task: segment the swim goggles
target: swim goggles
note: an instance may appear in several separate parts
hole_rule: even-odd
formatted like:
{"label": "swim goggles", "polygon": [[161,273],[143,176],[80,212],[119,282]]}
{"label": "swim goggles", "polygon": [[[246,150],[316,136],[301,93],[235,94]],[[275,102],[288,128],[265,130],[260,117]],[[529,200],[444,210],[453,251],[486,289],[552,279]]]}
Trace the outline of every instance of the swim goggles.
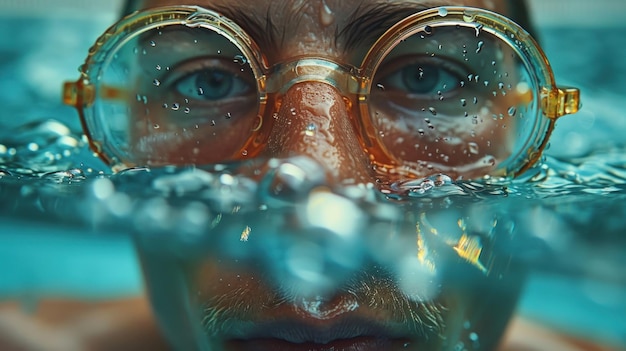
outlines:
{"label": "swim goggles", "polygon": [[577,112],[580,104],[578,89],[558,87],[545,55],[528,33],[512,21],[498,14],[481,9],[462,7],[440,7],[419,12],[400,20],[350,62],[339,62],[323,57],[301,57],[285,62],[270,62],[253,37],[260,33],[247,33],[237,24],[216,12],[196,6],[173,6],[137,12],[121,20],[106,31],[90,50],[78,80],[64,85],[64,102],[77,108],[86,135],[93,150],[115,170],[133,166],[207,164],[248,159],[260,155],[274,125],[282,95],[297,83],[309,81],[324,82],[336,88],[344,97],[362,146],[378,168],[402,168],[409,174],[444,172],[465,179],[487,176],[516,176],[537,162],[559,117]]}

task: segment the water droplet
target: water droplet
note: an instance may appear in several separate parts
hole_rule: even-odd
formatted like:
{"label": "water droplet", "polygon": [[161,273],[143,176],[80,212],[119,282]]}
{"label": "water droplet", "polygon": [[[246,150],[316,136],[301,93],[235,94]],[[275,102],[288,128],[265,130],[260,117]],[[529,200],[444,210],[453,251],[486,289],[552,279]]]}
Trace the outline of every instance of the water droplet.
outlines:
{"label": "water droplet", "polygon": [[159,65],[156,65],[155,69],[156,68],[157,71],[158,69],[159,71],[163,68]]}
{"label": "water droplet", "polygon": [[479,41],[477,45],[476,53],[479,54],[481,52],[484,45],[484,42],[483,41]]}
{"label": "water droplet", "polygon": [[475,33],[476,37],[479,37],[481,31],[484,26],[485,25],[479,24],[475,27]]}
{"label": "water droplet", "polygon": [[155,42],[151,40],[150,42],[150,46],[153,47],[157,46],[156,45],[156,43]]}
{"label": "water droplet", "polygon": [[247,156],[248,155],[248,151],[244,149],[244,150],[241,151],[242,156]]}
{"label": "water droplet", "polygon": [[433,107],[429,107],[428,109],[433,116],[436,116],[437,114],[437,112],[435,108]]}
{"label": "water droplet", "polygon": [[427,26],[424,27],[424,31],[427,35],[431,35],[433,33],[433,29],[432,27],[427,25]]}
{"label": "water droplet", "polygon": [[204,91],[202,87],[198,87],[197,92],[199,96],[200,96],[204,95]]}
{"label": "water droplet", "polygon": [[153,126],[154,129],[159,129],[160,127],[160,125],[155,123]]}
{"label": "water droplet", "polygon": [[164,108],[168,108],[168,104],[167,103],[163,103],[162,106]]}
{"label": "water droplet", "polygon": [[227,119],[231,119],[232,117],[231,113],[229,112],[224,116],[226,120]]}
{"label": "water droplet", "polygon": [[154,79],[153,82],[154,85],[158,87],[158,85],[159,87],[161,83],[158,79]]}
{"label": "water droplet", "polygon": [[178,103],[173,103],[171,107],[171,109],[175,111],[179,110],[180,106]]}
{"label": "water droplet", "polygon": [[510,117],[514,117],[516,115],[517,111],[516,107],[514,106],[513,106],[509,108],[507,112]]}
{"label": "water droplet", "polygon": [[314,136],[317,129],[316,125],[313,123],[311,123],[307,125],[305,131],[305,135],[310,136]]}
{"label": "water droplet", "polygon": [[463,15],[463,20],[466,22],[473,22],[475,19],[475,15],[474,13],[469,11],[465,11]]}
{"label": "water droplet", "polygon": [[233,60],[234,63],[238,63],[240,65],[244,65],[248,62],[246,58],[242,55],[238,54],[237,56],[236,54]]}
{"label": "water droplet", "polygon": [[320,12],[320,21],[322,25],[326,27],[330,25],[334,22],[335,18],[335,17],[332,11],[328,6],[324,0],[322,4]]}
{"label": "water droplet", "polygon": [[442,17],[446,17],[448,14],[448,12],[446,8],[444,7],[440,7],[438,11],[438,14]]}
{"label": "water droplet", "polygon": [[479,148],[478,144],[474,143],[475,142],[471,142],[469,143],[468,144],[468,151],[472,154],[479,154]]}
{"label": "water droplet", "polygon": [[418,129],[418,132],[422,137],[425,133],[424,129],[420,129],[422,128]]}
{"label": "water droplet", "polygon": [[384,85],[379,83],[380,84],[376,84],[376,86],[379,90],[384,91],[385,89]]}
{"label": "water droplet", "polygon": [[461,105],[464,107],[466,107],[467,103],[466,99],[464,98],[463,98],[459,101],[461,101]]}
{"label": "water droplet", "polygon": [[189,114],[190,113],[190,109],[191,108],[187,107],[184,109],[184,113]]}

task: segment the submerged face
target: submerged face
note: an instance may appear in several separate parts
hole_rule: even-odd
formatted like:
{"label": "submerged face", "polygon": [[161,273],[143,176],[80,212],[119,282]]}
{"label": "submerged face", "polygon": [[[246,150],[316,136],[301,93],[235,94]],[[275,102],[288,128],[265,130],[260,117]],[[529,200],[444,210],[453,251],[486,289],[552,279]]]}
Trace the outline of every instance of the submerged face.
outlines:
{"label": "submerged face", "polygon": [[[480,101],[464,122],[446,121],[446,116],[455,115],[455,108],[422,109],[412,114],[413,104],[424,96],[453,99],[459,104],[471,104],[471,97],[456,96],[453,89],[445,89],[465,78],[467,63],[453,61],[445,62],[424,56],[416,58],[399,49],[383,61],[374,78],[379,92],[372,92],[369,112],[359,111],[357,97],[342,86],[314,80],[291,83],[268,97],[263,116],[257,116],[258,105],[253,74],[232,61],[226,63],[215,57],[184,61],[182,72],[170,79],[183,99],[211,95],[210,100],[190,104],[190,113],[201,110],[228,117],[228,121],[218,121],[201,114],[189,125],[188,132],[220,136],[200,143],[197,138],[168,138],[167,124],[172,115],[157,115],[134,129],[137,150],[154,150],[161,158],[153,163],[214,163],[233,158],[306,156],[322,165],[327,185],[376,183],[388,165],[398,166],[397,172],[414,178],[444,171],[454,177],[472,177],[493,164],[484,155],[497,159],[507,140],[505,123],[490,115],[481,115],[489,103]],[[473,334],[482,338],[472,346],[477,349],[494,347],[512,309],[518,281],[500,277],[512,289],[503,295],[489,290],[489,282],[479,273],[468,286],[458,282],[435,287],[431,296],[412,299],[385,267],[370,266],[324,295],[283,292],[267,279],[262,265],[241,265],[235,260],[208,258],[190,263],[170,262],[172,266],[183,267],[183,273],[174,273],[160,257],[142,251],[142,260],[156,309],[172,342],[183,350],[199,343],[226,350],[452,350],[465,340],[474,341]],[[307,57],[321,58],[341,65],[357,67],[380,35],[393,24],[413,13],[439,5],[459,5],[483,8],[506,14],[504,1],[460,1],[229,1],[185,2],[219,12],[240,25],[259,47],[269,68]],[[160,58],[177,51],[188,53],[194,50],[181,44],[189,42],[184,33],[164,30],[155,48]],[[170,289],[176,279],[187,287],[184,293],[192,302],[186,311],[176,311],[177,304],[157,292]],[[199,315],[204,329],[198,342],[196,330],[200,323],[179,323],[175,315]],[[482,41],[470,35],[466,44],[455,43],[455,50],[480,51]],[[180,4],[172,0],[147,0],[141,8]],[[141,129],[157,125],[164,133],[146,136]],[[260,146],[249,139],[250,129],[260,134]],[[428,130],[434,122],[441,134],[429,137]],[[372,114],[365,124],[354,116],[360,113]],[[442,41],[429,50],[449,50]],[[374,141],[365,139],[371,129],[376,130]],[[427,134],[417,143],[414,135]],[[410,117],[397,117],[401,110]],[[455,39],[454,33],[441,38]],[[176,105],[178,114],[184,107]]]}

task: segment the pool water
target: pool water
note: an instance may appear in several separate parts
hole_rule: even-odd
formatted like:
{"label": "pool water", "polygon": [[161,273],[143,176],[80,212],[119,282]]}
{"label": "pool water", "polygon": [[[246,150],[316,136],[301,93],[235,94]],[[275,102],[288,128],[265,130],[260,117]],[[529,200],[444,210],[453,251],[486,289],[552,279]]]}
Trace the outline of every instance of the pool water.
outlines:
{"label": "pool water", "polygon": [[[345,280],[365,262],[375,262],[402,277],[409,261],[399,259],[415,252],[399,252],[399,245],[382,247],[368,228],[395,228],[400,244],[414,236],[416,222],[425,246],[436,252],[454,253],[466,263],[464,267],[498,288],[498,274],[527,274],[517,312],[553,328],[626,348],[626,274],[622,268],[626,263],[626,222],[622,219],[626,210],[626,116],[620,103],[626,93],[626,63],[622,60],[624,28],[540,28],[539,38],[552,62],[558,83],[582,87],[583,111],[559,121],[544,161],[514,182],[485,184],[454,182],[442,176],[398,185],[399,195],[386,197],[367,187],[336,189],[331,193],[309,194],[311,179],[301,179],[296,190],[349,214],[340,225],[328,219],[328,212],[307,207],[306,200],[286,211],[284,199],[275,199],[267,186],[286,163],[306,168],[303,160],[283,160],[266,173],[267,182],[255,182],[254,164],[199,168],[132,169],[113,175],[87,148],[74,110],[60,104],[60,85],[64,79],[76,79],[76,67],[94,38],[74,29],[86,26],[85,20],[59,21],[36,19],[22,31],[0,40],[0,107],[0,256],[0,267],[15,267],[0,280],[0,298],[29,300],[52,295],[80,298],[108,298],[138,294],[143,288],[133,244],[143,246],[149,257],[195,257],[210,254],[265,263],[275,280],[308,291],[322,292]],[[273,234],[270,226],[283,221],[288,216],[305,216],[309,223],[297,229],[309,234],[307,245],[332,254],[303,256],[288,233]],[[25,19],[5,18],[0,23],[0,33],[8,33]],[[258,255],[259,245],[264,253],[294,251],[299,260]],[[460,279],[461,272],[447,271],[434,279]],[[515,262],[515,270],[499,266],[503,258]],[[241,242],[263,237],[252,250]],[[433,279],[429,272],[419,271],[415,279]],[[105,22],[90,26],[96,36]],[[355,232],[366,232],[366,240],[354,238]],[[461,239],[469,240],[465,250],[459,250]],[[472,255],[472,245],[482,250],[479,256]],[[437,291],[418,291],[421,298]],[[245,170],[234,177],[233,168]],[[43,27],[49,37],[40,36]]]}

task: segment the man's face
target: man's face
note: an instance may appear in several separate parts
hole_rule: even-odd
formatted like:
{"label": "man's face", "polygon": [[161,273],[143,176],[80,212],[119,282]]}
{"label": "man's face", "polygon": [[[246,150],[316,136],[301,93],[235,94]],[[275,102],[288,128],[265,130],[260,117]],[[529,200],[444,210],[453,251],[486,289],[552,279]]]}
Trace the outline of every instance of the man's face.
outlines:
{"label": "man's face", "polygon": [[[223,259],[207,258],[186,266],[183,280],[191,287],[192,309],[202,307],[205,343],[227,350],[392,350],[455,349],[462,341],[472,342],[476,349],[493,347],[511,309],[514,294],[482,296],[489,282],[477,280],[472,283],[473,292],[457,283],[436,288],[438,292],[426,300],[410,298],[383,266],[366,268],[347,284],[323,296],[281,293],[266,278],[262,268],[255,269]],[[445,1],[221,1],[185,2],[220,12],[239,24],[260,47],[270,66],[304,57],[320,57],[347,65],[357,65],[376,40],[389,26],[412,13],[439,5],[459,5],[477,7],[505,13],[504,2],[487,0]],[[372,157],[365,148],[354,120],[353,97],[328,84],[306,80],[289,87],[271,109],[275,122],[265,135],[266,141],[256,154],[271,157],[307,156],[321,165],[328,185],[370,184],[376,182],[376,174],[372,169]],[[172,340],[180,346],[197,336],[188,330],[195,328],[168,321],[176,312],[162,312],[161,318]],[[158,271],[158,259],[142,252],[142,258],[148,279],[165,279],[166,273]],[[239,143],[238,134],[232,131],[224,141],[211,146],[211,155],[220,155],[220,147],[228,148],[229,142]],[[400,141],[395,123],[381,121],[379,128]],[[180,4],[173,0],[146,0],[143,8]],[[383,145],[405,152],[412,147],[399,142]],[[168,310],[158,306],[169,302],[156,299],[156,312]],[[208,156],[197,160],[201,163],[219,162]],[[246,131],[255,125],[253,117],[250,123],[239,127]],[[491,312],[483,310],[484,304],[496,306]],[[310,126],[315,126],[315,133],[308,133]],[[229,130],[236,131],[239,126],[233,125]]]}

